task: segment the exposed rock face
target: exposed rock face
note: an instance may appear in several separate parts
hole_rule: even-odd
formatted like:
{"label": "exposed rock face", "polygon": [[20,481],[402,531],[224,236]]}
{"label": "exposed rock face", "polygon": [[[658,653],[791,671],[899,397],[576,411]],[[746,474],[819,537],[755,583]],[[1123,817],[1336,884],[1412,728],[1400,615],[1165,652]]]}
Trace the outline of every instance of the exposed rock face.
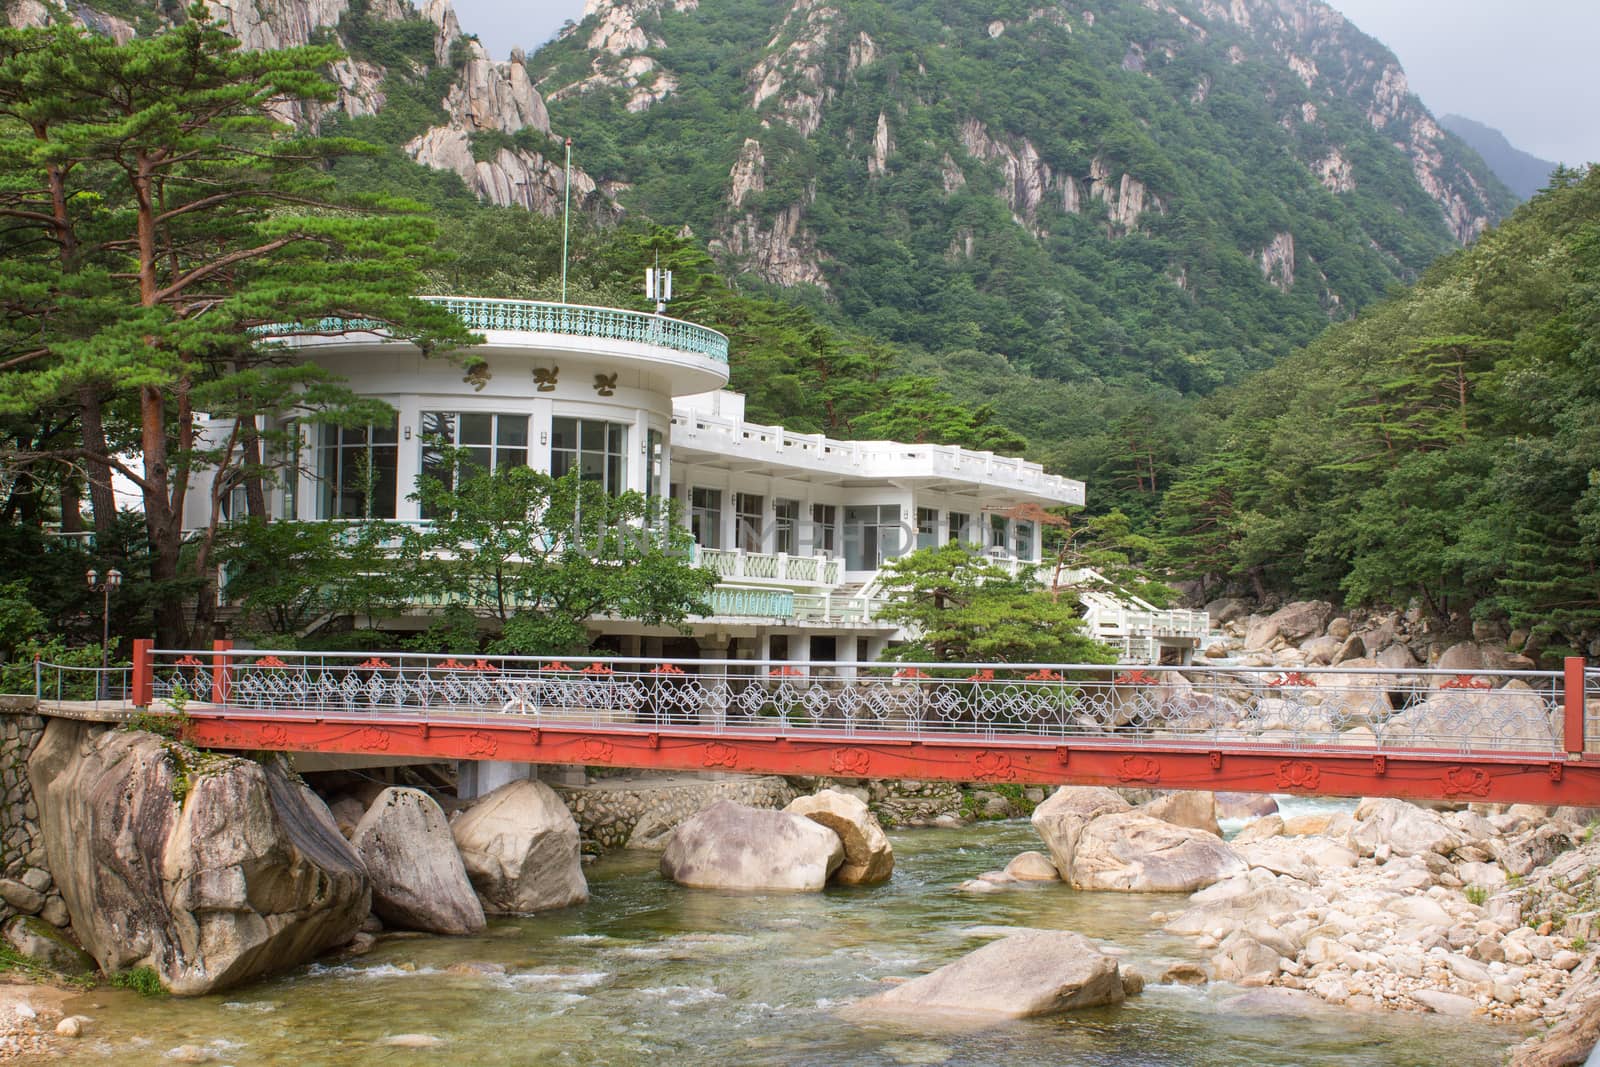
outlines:
{"label": "exposed rock face", "polygon": [[1286,605],[1266,618],[1251,625],[1245,639],[1245,649],[1261,649],[1269,647],[1275,640],[1294,641],[1321,633],[1333,614],[1333,606],[1326,601],[1302,601]]}
{"label": "exposed rock face", "polygon": [[391,788],[381,793],[353,831],[352,842],[371,879],[373,911],[388,925],[448,935],[476,933],[486,926],[481,904],[473,890],[443,811],[429,795],[415,789]]}
{"label": "exposed rock face", "polygon": [[1190,892],[1247,870],[1245,862],[1216,836],[1205,831],[1178,826],[1136,812],[1102,815],[1086,825],[1077,839],[1068,880],[1075,888],[1147,892]]}
{"label": "exposed rock face", "polygon": [[892,848],[878,821],[860,798],[831,789],[825,789],[813,795],[797,798],[784,809],[788,813],[802,815],[837,834],[844,847],[844,861],[833,878],[839,885],[869,885],[887,880],[893,872],[894,860]]}
{"label": "exposed rock face", "polygon": [[469,879],[481,897],[485,912],[518,914],[529,913],[581,903],[589,897],[581,868],[579,834],[576,822],[558,796],[545,783],[519,779],[496,789],[456,819],[450,828]]}
{"label": "exposed rock face", "polygon": [[202,994],[304,962],[354,936],[370,909],[366,873],[319,799],[273,766],[231,758],[191,782],[181,808],[173,799],[180,772],[162,740],[152,735],[54,719],[28,764],[52,868],[80,941],[106,973],[141,965],[153,966],[171,992]]}
{"label": "exposed rock face", "polygon": [[925,1016],[981,1018],[1022,1018],[1122,1002],[1126,995],[1116,960],[1100,952],[1087,938],[1070,932],[1037,930],[1020,933],[991,943],[946,966],[852,1005],[846,1012],[853,1019],[868,1020],[885,1016]]}
{"label": "exposed rock face", "polygon": [[66,934],[39,918],[28,915],[17,915],[4,925],[3,936],[5,943],[22,955],[59,974],[77,975],[94,972],[96,962],[69,939]]}
{"label": "exposed rock face", "polygon": [[724,800],[680,824],[661,859],[661,872],[667,878],[690,887],[755,890],[821,891],[830,875],[844,863],[845,849],[838,834],[805,816],[750,808]]}
{"label": "exposed rock face", "polygon": [[[1049,200],[1050,194],[1057,192],[1061,211],[1076,215],[1081,209],[1081,190],[1078,181],[1070,174],[1058,173],[1042,159],[1036,146],[1027,138],[999,138],[992,136],[984,122],[970,118],[961,125],[960,136],[963,147],[973,158],[996,164],[1001,168],[1003,178],[999,193],[1010,208],[1017,222],[1036,233],[1042,232],[1036,225],[1039,208]],[[947,193],[965,182],[964,176],[950,162],[947,166],[944,184]]]}
{"label": "exposed rock face", "polygon": [[1044,842],[1052,860],[1063,879],[1070,880],[1073,861],[1078,842],[1085,826],[1100,815],[1130,811],[1131,806],[1121,796],[1111,790],[1099,787],[1063,787],[1037,807],[1031,817],[1032,824]]}
{"label": "exposed rock face", "polygon": [[1174,825],[1202,830],[1215,835],[1220,835],[1216,794],[1204,791],[1176,791],[1142,804],[1138,809],[1142,813]]}
{"label": "exposed rock face", "polygon": [[1294,286],[1295,252],[1293,234],[1286,231],[1277,233],[1269,244],[1261,250],[1258,260],[1264,278],[1276,288],[1286,292]]}

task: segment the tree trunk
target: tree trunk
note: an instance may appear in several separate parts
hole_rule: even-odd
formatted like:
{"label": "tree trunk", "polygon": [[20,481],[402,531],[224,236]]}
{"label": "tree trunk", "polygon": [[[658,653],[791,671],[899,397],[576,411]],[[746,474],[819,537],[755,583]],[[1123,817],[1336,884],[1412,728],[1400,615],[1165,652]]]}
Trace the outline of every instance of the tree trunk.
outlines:
{"label": "tree trunk", "polygon": [[98,390],[92,386],[83,386],[79,392],[79,407],[84,446],[90,457],[87,462],[87,477],[97,545],[102,552],[111,550],[115,544],[117,510],[112,482],[112,469],[104,457],[110,456],[103,425],[101,400]]}
{"label": "tree trunk", "polygon": [[69,473],[63,479],[60,489],[60,508],[61,518],[60,523],[62,532],[66,534],[77,534],[82,532],[84,528],[80,508],[81,498],[76,476]]}
{"label": "tree trunk", "polygon": [[267,508],[263,480],[261,475],[262,455],[261,440],[253,417],[242,417],[239,421],[241,440],[241,466],[246,473],[244,480],[248,516],[253,519],[267,520]]}

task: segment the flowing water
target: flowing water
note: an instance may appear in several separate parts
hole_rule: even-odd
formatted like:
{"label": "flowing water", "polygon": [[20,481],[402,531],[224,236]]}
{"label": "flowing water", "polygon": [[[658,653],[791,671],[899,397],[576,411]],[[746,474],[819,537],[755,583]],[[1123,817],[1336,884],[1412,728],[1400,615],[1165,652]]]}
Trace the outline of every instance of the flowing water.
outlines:
{"label": "flowing water", "polygon": [[[1188,941],[1162,933],[1148,915],[1183,906],[1182,897],[1077,893],[1058,883],[976,896],[954,892],[954,885],[1040,844],[1026,821],[893,834],[898,866],[889,885],[794,895],[742,895],[682,889],[659,878],[654,855],[618,853],[588,868],[592,899],[581,907],[524,919],[494,921],[483,936],[455,939],[409,936],[383,939],[371,954],[339,963],[321,963],[217,997],[147,1000],[122,991],[100,989],[67,1008],[94,1018],[89,1035],[73,1046],[72,1063],[173,1064],[173,1053],[217,1064],[374,1065],[448,1064],[951,1065],[1397,1065],[1471,1067],[1501,1063],[1519,1031],[1433,1016],[1324,1009],[1279,1015],[1233,1000],[1245,992],[1233,987],[1151,986],[1122,1006],[957,1033],[926,1027],[859,1026],[839,1019],[834,1009],[879,989],[886,976],[915,976],[980,946],[1005,926],[1071,929],[1105,941],[1150,976],[1160,972],[1163,960],[1198,955]],[[398,1037],[427,1047],[386,1045]]]}

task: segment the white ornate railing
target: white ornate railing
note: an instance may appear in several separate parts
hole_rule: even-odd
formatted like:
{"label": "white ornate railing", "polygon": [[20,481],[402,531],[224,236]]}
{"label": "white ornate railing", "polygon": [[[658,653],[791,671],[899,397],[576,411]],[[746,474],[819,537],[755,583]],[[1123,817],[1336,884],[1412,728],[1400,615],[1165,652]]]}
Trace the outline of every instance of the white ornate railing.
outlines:
{"label": "white ornate railing", "polygon": [[[1153,742],[1260,743],[1280,748],[1337,746],[1341,752],[1419,750],[1435,753],[1511,752],[1552,756],[1583,751],[1581,728],[1567,729],[1562,672],[1484,671],[1465,676],[1451,671],[1317,668],[1294,671],[1249,667],[1174,668],[1072,665],[804,663],[606,658],[452,657],[397,653],[309,653],[255,650],[152,651],[135,667],[132,702],[178,698],[288,714],[527,715],[549,723],[683,722],[714,729],[761,725],[828,730],[895,729],[915,735],[1006,734]],[[58,667],[40,666],[39,695],[49,697]]]}
{"label": "white ornate railing", "polygon": [[710,568],[722,578],[737,581],[769,581],[780,584],[835,586],[842,580],[842,562],[836,558],[821,556],[790,555],[786,553],[759,553],[740,550],[707,548],[696,546],[694,560],[697,565]]}
{"label": "white ornate railing", "polygon": [[[689,322],[637,311],[526,300],[448,296],[423,296],[424,301],[442,305],[472,330],[531,332],[638,342],[704,356],[721,363],[729,362],[728,338],[718,331]],[[372,319],[328,317],[315,322],[271,323],[253,328],[259,336],[328,335],[355,332],[382,332],[388,324]]]}

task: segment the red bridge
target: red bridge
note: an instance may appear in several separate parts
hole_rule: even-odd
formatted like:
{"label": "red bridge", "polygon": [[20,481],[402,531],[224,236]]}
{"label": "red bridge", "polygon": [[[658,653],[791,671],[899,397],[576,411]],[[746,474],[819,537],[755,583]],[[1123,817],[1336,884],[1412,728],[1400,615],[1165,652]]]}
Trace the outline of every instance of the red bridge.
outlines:
{"label": "red bridge", "polygon": [[[1571,658],[1561,672],[1381,670],[1375,668],[1119,667],[1076,665],[887,665],[879,663],[475,657],[240,650],[221,643],[209,650],[156,650],[141,640],[121,686],[102,686],[118,708],[183,712],[186,738],[205,748],[357,754],[434,761],[486,761],[883,778],[1124,786],[1600,806],[1600,673]],[[77,678],[66,668],[39,664],[41,711],[65,710]]]}

